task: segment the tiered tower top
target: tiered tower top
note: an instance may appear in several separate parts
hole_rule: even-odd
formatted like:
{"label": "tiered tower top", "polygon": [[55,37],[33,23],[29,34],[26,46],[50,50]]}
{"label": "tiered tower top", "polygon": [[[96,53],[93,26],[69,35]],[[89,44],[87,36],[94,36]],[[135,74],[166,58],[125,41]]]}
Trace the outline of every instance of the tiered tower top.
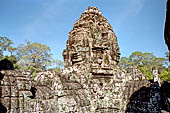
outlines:
{"label": "tiered tower top", "polygon": [[107,20],[102,14],[97,7],[88,7],[80,17],[75,23],[73,28],[71,32],[69,32],[69,38],[67,42],[66,48],[63,52],[65,66],[69,66],[78,65],[78,66],[86,64],[90,64],[91,68],[96,68],[94,69],[101,68],[99,69],[105,68],[109,68],[115,65],[119,62],[120,54],[116,36],[111,26],[107,21]]}

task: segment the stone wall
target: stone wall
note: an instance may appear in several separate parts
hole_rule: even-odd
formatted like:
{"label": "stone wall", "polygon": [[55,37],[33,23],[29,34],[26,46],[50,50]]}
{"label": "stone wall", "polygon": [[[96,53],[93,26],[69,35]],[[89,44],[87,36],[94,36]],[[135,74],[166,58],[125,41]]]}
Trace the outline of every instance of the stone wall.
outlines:
{"label": "stone wall", "polygon": [[[159,84],[151,84],[146,80],[141,78],[140,72],[135,67],[131,67],[129,72],[123,72],[122,75],[127,77],[122,79],[127,80],[123,82],[120,74],[113,78],[102,78],[98,79],[89,77],[89,82],[83,76],[78,78],[79,74],[83,75],[83,73],[76,74],[72,71],[68,76],[65,74],[57,75],[53,72],[42,72],[38,74],[33,82],[30,77],[30,72],[9,71],[0,71],[5,76],[1,79],[0,96],[1,102],[3,106],[7,109],[8,113],[38,113],[36,112],[45,113],[67,113],[71,112],[76,113],[109,113],[126,112],[131,112],[135,113],[140,111],[143,112],[149,110],[155,110],[160,111],[161,109],[165,111],[169,111],[169,90],[166,90],[170,87],[168,83],[164,83],[160,89]],[[35,96],[33,96],[33,88],[35,88]],[[75,72],[75,69],[71,70]],[[135,73],[138,72],[138,75]],[[145,113],[152,112],[150,111]]]}
{"label": "stone wall", "polygon": [[[124,111],[126,106],[126,100],[128,97],[124,91],[128,91],[129,87],[134,87],[129,85],[128,87],[126,82],[121,80],[124,75],[125,77],[125,72],[114,74],[118,77],[102,78],[92,78],[87,72],[82,73],[81,69],[79,74],[74,73],[75,69],[72,70],[74,71],[69,74],[64,74],[64,70],[62,75],[57,75],[53,72],[48,72],[50,71],[44,72],[39,73],[34,80],[31,80],[31,72],[22,72],[10,70],[4,71],[0,71],[4,76],[1,81],[0,92],[1,103],[5,106],[9,113],[35,113],[39,112],[44,113],[67,113],[71,112],[78,113],[84,113],[103,112],[110,113]],[[128,92],[132,92],[138,89],[132,89]],[[86,73],[87,78],[84,77]],[[132,77],[128,77],[132,79]]]}
{"label": "stone wall", "polygon": [[30,91],[32,83],[30,77],[31,76],[25,76],[29,74],[27,73],[16,71],[12,71],[13,70],[9,71],[1,71],[2,76],[3,74],[3,79],[0,80],[0,102],[5,106],[7,110],[11,110],[9,111],[13,113],[18,113],[23,112],[25,103],[30,96],[32,95]]}
{"label": "stone wall", "polygon": [[126,113],[158,113],[169,113],[170,111],[170,94],[169,90],[170,84],[168,82],[164,82],[161,87],[160,87],[158,82],[155,82],[151,83],[150,87],[143,87],[133,93],[129,100],[129,103],[127,105]]}

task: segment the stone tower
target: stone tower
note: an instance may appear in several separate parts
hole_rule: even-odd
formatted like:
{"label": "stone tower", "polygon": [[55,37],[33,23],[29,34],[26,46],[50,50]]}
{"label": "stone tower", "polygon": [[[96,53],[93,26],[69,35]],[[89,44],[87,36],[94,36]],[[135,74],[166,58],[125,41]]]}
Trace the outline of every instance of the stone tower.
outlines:
{"label": "stone tower", "polygon": [[66,49],[63,51],[63,55],[65,64],[65,67],[75,66],[81,66],[85,64],[87,65],[88,64],[90,68],[92,73],[95,75],[108,75],[113,73],[109,70],[112,70],[113,66],[117,64],[119,62],[120,54],[116,36],[111,26],[107,21],[107,20],[102,14],[96,7],[88,7],[80,17],[75,23],[73,28],[71,32],[69,34],[69,38],[67,41]]}
{"label": "stone tower", "polygon": [[[144,86],[147,86],[148,82],[139,70],[135,67],[129,67],[128,71],[123,69],[118,65],[120,57],[120,53],[117,38],[111,26],[106,19],[99,10],[95,7],[88,7],[80,17],[75,23],[72,30],[69,33],[69,38],[67,41],[66,48],[63,52],[65,66],[63,70],[63,77],[67,77],[67,81],[72,83],[76,82],[82,85],[82,89],[85,90],[79,95],[83,95],[87,99],[80,99],[84,103],[90,103],[91,107],[89,113],[119,113],[125,111],[128,100],[134,91],[139,89]],[[89,93],[82,93],[87,92]]]}
{"label": "stone tower", "polygon": [[[9,113],[77,113],[125,113],[127,106],[131,109],[138,105],[148,105],[148,103],[142,103],[137,100],[130,99],[134,92],[138,90],[143,87],[148,87],[149,82],[143,74],[135,67],[130,67],[126,69],[122,69],[118,64],[119,62],[120,54],[117,39],[110,24],[108,23],[106,18],[102,16],[101,12],[97,8],[93,7],[89,7],[81,16],[75,23],[73,29],[69,34],[69,38],[67,42],[66,48],[63,52],[65,66],[61,73],[57,74],[53,72],[48,71],[37,73],[36,77],[32,80],[32,72],[28,71],[27,72],[23,72],[15,70],[4,70],[5,66],[3,63],[0,63],[2,69],[0,69],[0,113],[3,109],[3,111]],[[150,103],[149,104],[153,102],[157,96],[156,94]]]}

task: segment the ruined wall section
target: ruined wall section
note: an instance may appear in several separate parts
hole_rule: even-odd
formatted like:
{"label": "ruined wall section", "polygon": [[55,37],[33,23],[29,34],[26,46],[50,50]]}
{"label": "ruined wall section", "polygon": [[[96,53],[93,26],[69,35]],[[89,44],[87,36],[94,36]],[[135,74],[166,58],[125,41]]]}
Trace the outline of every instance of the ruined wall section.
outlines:
{"label": "ruined wall section", "polygon": [[26,104],[25,102],[32,96],[32,93],[30,91],[32,83],[30,77],[31,76],[26,76],[30,74],[29,72],[25,73],[25,72],[14,71],[10,70],[12,71],[1,71],[1,76],[3,76],[3,77],[0,81],[0,101],[6,108],[6,109],[12,113],[20,113],[24,112],[24,111]]}
{"label": "ruined wall section", "polygon": [[86,112],[91,113],[90,108],[91,110],[90,100],[86,97],[90,94],[89,93],[81,84],[76,81],[72,80],[70,80],[63,75],[58,75],[54,72],[46,71],[38,73],[36,77],[32,81],[31,72],[23,72],[11,70],[9,70],[3,71],[2,69],[1,73],[3,76],[0,81],[0,106],[4,106],[7,111],[7,113],[38,113],[36,112],[45,113],[66,113],[70,112],[79,113],[84,113]]}
{"label": "ruined wall section", "polygon": [[[118,68],[114,70],[114,76],[106,78],[93,78],[92,74],[85,67],[77,68],[71,68],[66,71],[64,69],[61,75],[57,75],[53,72],[47,71],[38,73],[33,82],[30,78],[31,74],[30,72],[8,71],[0,71],[4,76],[1,82],[0,90],[1,92],[1,103],[7,108],[8,112],[19,113],[36,113],[38,112],[45,113],[49,112],[54,113],[66,113],[70,112],[79,113],[96,113],[100,112],[111,113],[124,112],[129,98],[130,98],[131,93],[135,92],[139,88],[147,84],[141,81],[145,81],[145,78],[141,78],[141,75],[136,71],[137,69],[131,67],[131,71],[127,72]],[[32,88],[35,88],[35,97],[33,94]]]}
{"label": "ruined wall section", "polygon": [[149,88],[150,83],[149,82],[143,74],[135,67],[129,67],[128,71],[120,68],[121,67],[117,66],[112,70],[113,74],[113,76],[94,77],[92,73],[89,73],[90,69],[89,71],[85,64],[85,66],[78,67],[75,66],[63,69],[63,73],[65,74],[68,81],[76,82],[81,85],[83,89],[88,93],[84,94],[87,100],[90,101],[90,108],[91,112],[88,113],[99,113],[97,112],[112,113],[125,112],[126,108],[127,103],[128,105],[129,99],[134,92],[145,86]]}
{"label": "ruined wall section", "polygon": [[[35,113],[39,112],[44,113],[67,113],[71,112],[78,113],[98,113],[102,112],[107,113],[114,113],[125,112],[126,109],[132,111],[138,110],[140,109],[144,111],[148,110],[151,111],[157,109],[162,109],[160,105],[164,107],[164,109],[168,109],[168,100],[162,100],[165,98],[165,94],[170,94],[168,93],[164,93],[169,87],[167,84],[162,86],[164,90],[159,93],[159,91],[155,92],[155,86],[151,85],[136,67],[129,67],[128,71],[122,70],[114,70],[114,78],[107,78],[94,79],[90,73],[84,68],[80,68],[83,70],[70,69],[68,70],[73,70],[67,74],[63,71],[61,75],[57,75],[53,72],[45,71],[47,72],[40,72],[37,76],[33,82],[30,78],[31,72],[7,71],[1,71],[2,76],[0,82],[0,101],[2,105],[6,107],[8,113]],[[34,98],[31,90],[33,86],[36,90],[35,96]],[[139,105],[138,109],[135,108]],[[162,103],[159,103],[161,99]],[[161,98],[158,97],[160,94]],[[158,100],[158,102],[154,100]]]}

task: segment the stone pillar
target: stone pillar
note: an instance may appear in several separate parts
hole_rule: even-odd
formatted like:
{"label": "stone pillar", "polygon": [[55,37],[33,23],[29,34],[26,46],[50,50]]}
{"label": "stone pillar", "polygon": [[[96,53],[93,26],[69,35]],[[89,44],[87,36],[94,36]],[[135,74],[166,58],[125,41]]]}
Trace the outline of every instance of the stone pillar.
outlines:
{"label": "stone pillar", "polygon": [[158,83],[160,87],[160,80],[158,72],[158,69],[154,67],[153,66],[152,70],[154,82],[158,82]]}

